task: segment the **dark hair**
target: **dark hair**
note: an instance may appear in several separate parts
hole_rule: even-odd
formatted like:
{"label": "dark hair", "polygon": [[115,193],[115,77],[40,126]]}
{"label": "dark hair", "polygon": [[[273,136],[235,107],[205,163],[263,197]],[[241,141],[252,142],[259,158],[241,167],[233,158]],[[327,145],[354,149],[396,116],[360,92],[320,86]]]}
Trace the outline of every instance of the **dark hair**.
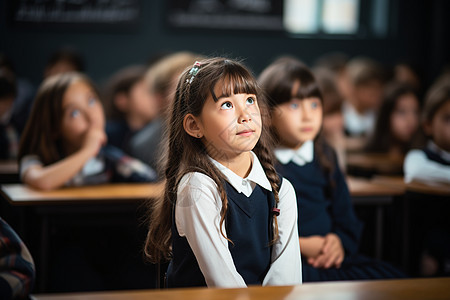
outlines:
{"label": "dark hair", "polygon": [[393,82],[386,88],[383,100],[379,111],[377,115],[374,131],[365,148],[365,151],[377,153],[383,153],[388,152],[391,146],[396,145],[400,145],[403,155],[411,148],[413,139],[406,143],[397,140],[393,134],[393,131],[391,125],[391,117],[395,109],[400,98],[405,95],[412,94],[418,99],[417,91],[411,86],[405,83]]}
{"label": "dark hair", "polygon": [[341,112],[343,103],[343,98],[340,93],[335,82],[336,78],[332,71],[322,67],[313,69],[313,71],[318,85],[321,91],[323,99],[323,112],[324,116],[330,115],[339,112]]}
{"label": "dark hair", "polygon": [[433,84],[429,90],[426,95],[423,109],[422,120],[424,122],[431,122],[433,119],[437,111],[448,101],[450,101],[450,83],[450,77],[445,80],[439,80]]}
{"label": "dark hair", "polygon": [[[202,141],[189,135],[183,128],[183,119],[187,114],[200,115],[206,99],[212,96],[215,100],[214,88],[218,82],[223,82],[223,94],[228,95],[243,93],[254,94],[260,96],[260,90],[253,75],[239,62],[224,58],[209,58],[201,61],[198,73],[193,77],[190,73],[191,67],[184,71],[178,82],[174,100],[171,104],[171,112],[168,129],[165,138],[167,151],[165,151],[164,166],[164,174],[166,179],[164,196],[153,202],[149,202],[150,206],[148,215],[149,229],[144,250],[147,257],[150,261],[154,262],[170,258],[172,213],[176,200],[179,181],[184,175],[190,172],[198,172],[206,174],[216,183],[222,202],[222,209],[220,213],[220,228],[222,235],[226,238],[221,229],[227,212],[228,202],[224,184],[224,178],[222,174],[208,158],[206,148]],[[259,140],[253,150],[258,157],[271,184],[275,199],[278,203],[279,179],[273,165],[273,157],[270,149],[271,145],[269,133],[266,124],[268,115],[265,111],[264,97],[259,97],[258,103],[260,107],[262,118],[262,132]],[[278,237],[276,216],[274,216],[275,231],[274,236]]]}
{"label": "dark hair", "polygon": [[64,47],[57,50],[51,54],[47,62],[46,67],[49,68],[60,62],[65,61],[63,62],[68,62],[74,66],[75,70],[76,71],[80,72],[84,72],[85,70],[84,61],[82,55],[76,50],[72,48],[68,47]]}
{"label": "dark hair", "polygon": [[16,78],[15,77],[8,69],[0,67],[0,100],[8,98],[15,98],[17,94]]}
{"label": "dark hair", "polygon": [[351,83],[355,86],[361,86],[366,84],[372,81],[377,81],[383,83],[385,80],[385,74],[383,69],[381,65],[376,61],[367,57],[357,57],[350,60],[347,65],[346,69]]}
{"label": "dark hair", "polygon": [[128,95],[135,84],[145,79],[146,69],[144,66],[137,65],[135,66],[131,66],[120,70],[111,77],[106,85],[103,93],[103,97],[105,113],[107,119],[114,120],[121,120],[125,118],[125,113],[119,110],[114,103],[114,100],[116,96],[122,93]]}
{"label": "dark hair", "polygon": [[31,112],[20,141],[18,161],[26,155],[33,154],[38,156],[42,161],[44,165],[49,165],[63,158],[60,129],[63,117],[62,110],[62,104],[64,95],[69,87],[76,81],[82,81],[87,83],[98,94],[93,84],[88,77],[80,73],[72,72],[51,76],[42,83],[37,92]]}
{"label": "dark hair", "polygon": [[[284,56],[276,60],[265,69],[263,71],[259,77],[258,81],[268,98],[269,107],[271,112],[279,105],[290,101],[294,97],[301,100],[314,97],[319,98],[323,105],[323,98],[317,82],[311,70],[304,64],[296,58]],[[331,177],[334,170],[335,159],[330,148],[326,143],[321,130],[314,140],[314,151],[324,172],[330,179],[333,184]],[[292,95],[292,88],[297,81],[301,83],[295,95]],[[272,127],[272,132],[277,142],[279,143],[278,133]]]}

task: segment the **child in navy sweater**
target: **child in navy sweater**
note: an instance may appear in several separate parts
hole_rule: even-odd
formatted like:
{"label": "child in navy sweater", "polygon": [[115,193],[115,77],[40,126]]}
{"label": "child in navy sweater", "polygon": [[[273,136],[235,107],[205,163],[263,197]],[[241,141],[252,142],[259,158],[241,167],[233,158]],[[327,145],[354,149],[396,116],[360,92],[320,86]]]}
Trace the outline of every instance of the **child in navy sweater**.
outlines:
{"label": "child in navy sweater", "polygon": [[401,277],[402,274],[389,265],[358,254],[358,245],[361,233],[361,225],[354,213],[345,179],[338,166],[336,155],[333,149],[325,143],[321,134],[322,118],[322,96],[314,77],[309,69],[302,63],[294,58],[284,57],[277,60],[264,70],[259,79],[259,83],[268,96],[271,107],[272,128],[280,146],[274,151],[278,162],[277,171],[292,182],[297,193],[299,238],[302,260],[303,281],[345,280]]}

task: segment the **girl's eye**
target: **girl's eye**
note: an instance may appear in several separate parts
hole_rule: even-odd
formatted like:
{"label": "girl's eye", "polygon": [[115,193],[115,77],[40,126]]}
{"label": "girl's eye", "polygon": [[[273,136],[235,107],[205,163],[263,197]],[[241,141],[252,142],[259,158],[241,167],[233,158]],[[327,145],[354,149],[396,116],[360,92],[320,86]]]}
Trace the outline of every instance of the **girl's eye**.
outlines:
{"label": "girl's eye", "polygon": [[297,109],[299,107],[298,103],[294,102],[290,104],[290,108],[295,109]]}
{"label": "girl's eye", "polygon": [[251,105],[255,103],[255,99],[253,97],[249,97],[249,99],[248,97],[246,101],[247,103],[247,104]]}
{"label": "girl's eye", "polygon": [[77,109],[73,110],[70,112],[70,117],[74,118],[80,115],[80,111]]}
{"label": "girl's eye", "polygon": [[314,109],[319,107],[319,103],[317,102],[312,102],[311,105],[312,108]]}
{"label": "girl's eye", "polygon": [[93,97],[91,97],[88,102],[89,107],[90,106],[93,106],[95,103],[96,105],[97,99]]}
{"label": "girl's eye", "polygon": [[227,110],[232,108],[233,106],[231,102],[227,101],[228,102],[224,102],[221,106],[222,109],[226,109]]}

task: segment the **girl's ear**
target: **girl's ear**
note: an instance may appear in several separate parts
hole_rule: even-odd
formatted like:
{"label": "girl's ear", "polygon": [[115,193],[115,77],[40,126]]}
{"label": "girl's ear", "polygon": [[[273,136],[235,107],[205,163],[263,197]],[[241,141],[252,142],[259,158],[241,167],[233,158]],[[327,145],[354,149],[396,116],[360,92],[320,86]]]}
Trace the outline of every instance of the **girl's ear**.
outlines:
{"label": "girl's ear", "polygon": [[121,92],[114,97],[114,104],[118,110],[124,113],[128,111],[128,97],[125,92]]}
{"label": "girl's ear", "polygon": [[190,135],[193,137],[198,138],[202,138],[203,134],[201,129],[199,125],[199,121],[195,116],[191,114],[187,114],[184,118],[183,123],[184,130]]}

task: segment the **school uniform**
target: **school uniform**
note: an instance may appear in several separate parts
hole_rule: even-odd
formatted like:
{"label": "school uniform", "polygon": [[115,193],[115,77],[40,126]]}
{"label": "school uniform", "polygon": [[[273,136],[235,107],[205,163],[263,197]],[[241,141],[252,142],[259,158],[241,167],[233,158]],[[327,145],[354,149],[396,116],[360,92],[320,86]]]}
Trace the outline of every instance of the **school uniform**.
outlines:
{"label": "school uniform", "polygon": [[[107,145],[101,149],[98,155],[87,161],[83,168],[68,181],[64,186],[79,186],[101,184],[111,182],[151,182],[157,180],[157,175],[155,170],[138,160],[128,156],[121,150],[111,145]],[[37,155],[25,155],[20,162],[20,177],[22,181],[25,173],[29,168],[36,165],[43,166],[43,164]]]}
{"label": "school uniform", "polygon": [[346,135],[351,136],[367,136],[371,134],[375,126],[376,116],[375,111],[371,110],[361,114],[348,102],[344,102],[342,108],[342,112],[344,119],[344,126]]}
{"label": "school uniform", "polygon": [[131,154],[129,145],[131,138],[135,135],[136,131],[135,131],[130,128],[125,120],[111,120],[106,123],[105,131],[107,135],[108,139],[108,144],[116,147],[122,150],[128,154]]}
{"label": "school uniform", "polygon": [[[450,266],[448,262],[450,261],[450,221],[448,217],[448,195],[436,195],[409,191],[405,194],[405,200],[408,204],[409,224],[410,232],[415,232],[410,238],[410,259],[411,273],[415,275],[421,275],[421,268],[419,264],[424,253],[436,259],[437,264],[437,270],[435,276],[450,276]],[[409,151],[404,162],[405,182],[420,181],[432,186],[434,184],[450,184],[450,152],[444,150],[438,147],[431,139],[423,149],[417,149]]]}
{"label": "school uniform", "polygon": [[176,203],[174,207],[174,214],[172,230],[173,257],[167,270],[167,282],[169,287],[206,286],[211,287],[245,287],[249,285],[292,285],[301,283],[301,265],[298,238],[296,201],[294,189],[287,179],[283,179],[280,187],[278,208],[281,212],[277,219],[279,232],[279,236],[275,243],[271,245],[273,234],[273,220],[271,212],[275,204],[270,183],[256,155],[252,153],[253,157],[252,169],[246,178],[242,178],[223,165],[212,159],[211,160],[222,173],[226,181],[225,186],[228,199],[228,210],[222,231],[232,242],[223,237],[220,230],[220,212],[222,208],[222,201],[218,193],[216,185],[210,177],[202,173],[196,172],[185,174],[179,183]]}
{"label": "school uniform", "polygon": [[276,149],[275,154],[279,162],[276,166],[278,172],[290,181],[293,185],[297,195],[299,236],[304,237],[316,235],[324,236],[329,233],[335,233],[340,239],[345,252],[344,260],[340,268],[332,268],[326,269],[314,267],[308,263],[306,258],[302,258],[303,281],[308,282],[313,281],[348,280],[403,277],[403,274],[387,264],[358,254],[358,246],[362,229],[362,225],[355,215],[350,199],[349,191],[343,175],[339,168],[334,151],[328,147],[324,149],[325,153],[334,160],[334,170],[330,177],[324,173],[315,154],[313,141],[307,141],[298,150],[286,149]]}
{"label": "school uniform", "polygon": [[444,150],[438,147],[433,141],[429,141],[426,147],[420,150],[416,149],[409,151],[405,158],[404,165],[405,182],[409,183],[414,180],[426,182],[432,184],[433,182],[437,182],[450,184],[450,152]]}

